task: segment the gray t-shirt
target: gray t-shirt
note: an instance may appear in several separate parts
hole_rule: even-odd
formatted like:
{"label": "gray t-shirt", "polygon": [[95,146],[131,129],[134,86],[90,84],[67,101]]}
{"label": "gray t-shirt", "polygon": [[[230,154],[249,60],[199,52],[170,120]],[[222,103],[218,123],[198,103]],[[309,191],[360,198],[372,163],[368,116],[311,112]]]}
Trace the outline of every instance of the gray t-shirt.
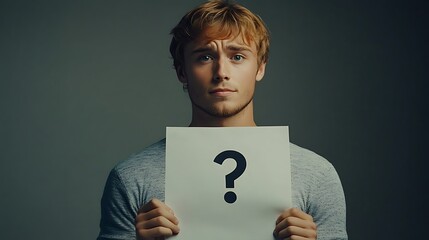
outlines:
{"label": "gray t-shirt", "polygon": [[[164,188],[165,178],[165,138],[115,166],[110,173],[108,177],[101,202],[101,211],[100,232],[97,240],[114,239],[135,239],[135,218],[140,207],[155,197],[164,202],[165,194]],[[290,145],[292,192],[292,198],[293,206],[311,215],[317,225],[318,240],[333,239],[347,239],[346,224],[346,212],[345,199],[341,183],[337,173],[333,166],[327,160],[312,152],[291,143]]]}

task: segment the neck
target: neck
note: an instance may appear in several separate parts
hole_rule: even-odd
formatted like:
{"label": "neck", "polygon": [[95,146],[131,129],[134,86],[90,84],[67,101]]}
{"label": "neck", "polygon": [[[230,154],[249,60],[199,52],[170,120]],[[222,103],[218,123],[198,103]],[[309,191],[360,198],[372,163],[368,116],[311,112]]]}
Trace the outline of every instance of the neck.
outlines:
{"label": "neck", "polygon": [[189,127],[244,127],[257,126],[254,120],[253,111],[253,101],[247,105],[248,106],[238,113],[232,116],[226,117],[219,117],[210,115],[193,106],[192,111],[192,120]]}

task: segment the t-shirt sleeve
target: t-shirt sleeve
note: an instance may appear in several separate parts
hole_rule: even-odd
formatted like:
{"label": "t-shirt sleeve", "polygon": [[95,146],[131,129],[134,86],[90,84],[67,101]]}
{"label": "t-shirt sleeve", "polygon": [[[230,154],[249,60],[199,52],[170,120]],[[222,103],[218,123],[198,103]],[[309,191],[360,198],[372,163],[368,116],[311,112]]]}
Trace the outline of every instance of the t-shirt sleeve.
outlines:
{"label": "t-shirt sleeve", "polygon": [[137,213],[131,205],[130,198],[124,184],[116,170],[114,168],[110,173],[106,183],[101,201],[101,210],[100,231],[97,240],[128,239],[136,239],[134,221],[135,223],[135,217]]}
{"label": "t-shirt sleeve", "polygon": [[323,172],[325,173],[313,190],[313,196],[311,196],[313,204],[309,206],[309,213],[313,218],[317,226],[318,240],[343,240],[348,238],[346,228],[346,210],[345,197],[340,179],[336,171],[332,165],[328,163],[327,169]]}

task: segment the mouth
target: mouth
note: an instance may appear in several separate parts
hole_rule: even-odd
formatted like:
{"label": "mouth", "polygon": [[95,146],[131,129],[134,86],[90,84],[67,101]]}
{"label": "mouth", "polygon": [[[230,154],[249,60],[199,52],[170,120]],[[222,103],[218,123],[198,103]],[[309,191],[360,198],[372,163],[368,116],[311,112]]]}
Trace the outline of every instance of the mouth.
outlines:
{"label": "mouth", "polygon": [[238,91],[236,90],[235,90],[227,88],[216,88],[214,89],[209,91],[209,94],[220,97],[222,97],[230,95]]}

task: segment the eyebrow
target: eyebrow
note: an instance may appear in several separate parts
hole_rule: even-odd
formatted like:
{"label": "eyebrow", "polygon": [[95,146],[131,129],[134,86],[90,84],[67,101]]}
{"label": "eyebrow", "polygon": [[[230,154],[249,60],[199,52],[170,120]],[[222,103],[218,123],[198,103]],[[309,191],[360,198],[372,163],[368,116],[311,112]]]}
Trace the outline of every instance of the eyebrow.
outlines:
{"label": "eyebrow", "polygon": [[227,48],[228,50],[237,51],[247,51],[252,52],[251,48],[244,45],[228,45]]}
{"label": "eyebrow", "polygon": [[199,48],[192,50],[191,55],[197,54],[198,53],[205,52],[213,50],[212,48],[208,47],[199,47]]}
{"label": "eyebrow", "polygon": [[[251,48],[243,45],[238,45],[230,44],[232,45],[227,45],[227,50],[234,51],[247,51],[252,52]],[[192,49],[191,55],[192,55],[203,52],[213,51],[213,48],[208,46],[203,46],[205,47],[200,47],[193,50]]]}

